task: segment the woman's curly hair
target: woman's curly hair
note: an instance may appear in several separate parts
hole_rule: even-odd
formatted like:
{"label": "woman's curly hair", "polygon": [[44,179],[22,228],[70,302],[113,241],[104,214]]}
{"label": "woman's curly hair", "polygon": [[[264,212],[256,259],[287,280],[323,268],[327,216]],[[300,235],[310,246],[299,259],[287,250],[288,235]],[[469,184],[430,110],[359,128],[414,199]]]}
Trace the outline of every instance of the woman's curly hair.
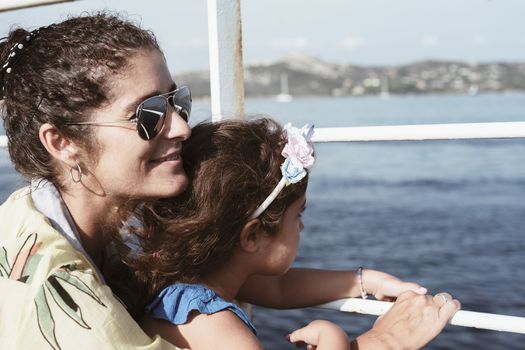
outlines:
{"label": "woman's curly hair", "polygon": [[[9,61],[9,68],[0,69],[1,112],[8,141],[9,153],[16,170],[28,179],[45,178],[60,187],[57,170],[52,158],[41,143],[39,137],[40,126],[45,123],[49,123],[59,129],[63,135],[83,145],[92,156],[96,157],[98,151],[90,128],[67,125],[68,122],[80,122],[88,120],[90,112],[109,103],[111,86],[128,65],[131,57],[140,52],[160,49],[153,34],[114,14],[101,12],[94,14],[71,18],[59,23],[50,25],[31,32],[21,28],[12,29],[6,38],[0,39],[0,67]],[[12,47],[23,42],[23,48],[15,52],[15,56],[8,58]]]}

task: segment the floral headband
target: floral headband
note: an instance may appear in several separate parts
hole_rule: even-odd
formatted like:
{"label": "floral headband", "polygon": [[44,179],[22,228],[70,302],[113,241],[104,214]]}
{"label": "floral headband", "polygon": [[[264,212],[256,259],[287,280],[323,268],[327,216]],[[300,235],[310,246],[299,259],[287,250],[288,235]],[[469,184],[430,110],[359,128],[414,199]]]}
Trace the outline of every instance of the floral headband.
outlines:
{"label": "floral headband", "polygon": [[313,166],[315,160],[313,154],[313,145],[311,139],[314,133],[313,126],[307,124],[300,129],[292,126],[288,122],[284,127],[287,137],[287,142],[281,154],[286,158],[281,167],[282,177],[278,184],[271,193],[255,211],[249,219],[255,219],[261,215],[275,199],[285,186],[296,183],[303,179],[306,175],[308,170]]}

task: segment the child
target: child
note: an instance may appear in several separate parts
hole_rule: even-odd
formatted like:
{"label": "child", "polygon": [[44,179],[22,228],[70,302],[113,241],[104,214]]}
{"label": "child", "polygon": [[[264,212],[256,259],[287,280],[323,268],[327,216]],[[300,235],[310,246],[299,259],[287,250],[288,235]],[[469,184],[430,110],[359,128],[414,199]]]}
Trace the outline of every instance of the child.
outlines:
{"label": "child", "polygon": [[[243,288],[264,288],[259,278],[258,283],[246,283],[253,275],[273,276],[285,274],[294,260],[299,244],[299,236],[304,227],[301,217],[306,205],[306,192],[309,170],[314,162],[313,149],[310,139],[314,130],[310,127],[295,128],[288,125],[283,128],[269,118],[249,121],[230,121],[197,125],[192,132],[192,136],[182,149],[185,168],[192,185],[185,193],[173,199],[157,201],[144,205],[142,217],[145,229],[142,253],[134,257],[131,264],[148,283],[150,295],[158,295],[146,308],[147,314],[141,323],[146,332],[152,335],[157,334],[179,346],[194,349],[226,348],[231,349],[262,349],[255,335],[256,330],[246,313],[233,302]],[[326,321],[315,321],[302,329],[294,332],[288,337],[291,342],[304,342],[320,349],[348,349],[350,346],[345,333],[338,326]],[[408,286],[392,276],[377,271],[367,270],[366,286],[368,291],[377,296],[395,296],[407,289],[427,291],[417,285]],[[365,290],[362,281],[353,289],[353,296],[364,295]],[[283,288],[301,294],[300,287],[291,283]]]}

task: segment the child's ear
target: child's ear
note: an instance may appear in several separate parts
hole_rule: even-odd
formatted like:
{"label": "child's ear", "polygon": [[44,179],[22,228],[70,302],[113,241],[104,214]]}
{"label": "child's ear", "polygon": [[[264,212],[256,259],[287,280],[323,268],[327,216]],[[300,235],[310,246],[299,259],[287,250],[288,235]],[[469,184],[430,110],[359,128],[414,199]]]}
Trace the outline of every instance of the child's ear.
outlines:
{"label": "child's ear", "polygon": [[263,233],[261,227],[261,223],[259,219],[252,219],[246,223],[242,230],[240,234],[240,246],[243,251],[251,253],[255,252],[259,249],[260,239],[260,235]]}

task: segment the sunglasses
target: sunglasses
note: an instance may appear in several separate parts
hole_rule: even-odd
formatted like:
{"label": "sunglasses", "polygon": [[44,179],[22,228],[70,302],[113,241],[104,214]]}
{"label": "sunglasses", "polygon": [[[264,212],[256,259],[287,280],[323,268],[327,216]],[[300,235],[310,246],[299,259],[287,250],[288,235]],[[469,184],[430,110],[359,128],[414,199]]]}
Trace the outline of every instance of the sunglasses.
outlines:
{"label": "sunglasses", "polygon": [[[136,124],[138,133],[141,138],[145,140],[150,140],[157,136],[163,127],[168,107],[168,103],[187,123],[190,117],[192,102],[190,88],[186,86],[182,86],[172,91],[167,93],[154,96],[148,98],[139,104],[133,117],[128,120],[128,121]],[[126,121],[99,122],[89,122],[67,123],[65,125],[86,125],[101,126],[126,122]]]}

